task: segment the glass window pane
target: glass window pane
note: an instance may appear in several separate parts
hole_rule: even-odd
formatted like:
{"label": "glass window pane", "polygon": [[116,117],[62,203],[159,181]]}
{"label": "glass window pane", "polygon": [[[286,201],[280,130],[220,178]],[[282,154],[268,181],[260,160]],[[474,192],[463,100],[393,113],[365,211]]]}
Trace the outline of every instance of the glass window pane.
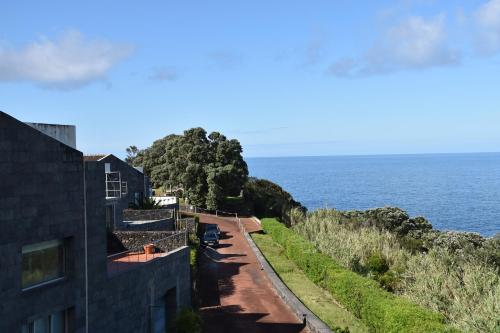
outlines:
{"label": "glass window pane", "polygon": [[24,288],[55,279],[64,276],[64,247],[62,241],[55,241],[51,242],[44,242],[23,247],[22,264],[22,287]]}
{"label": "glass window pane", "polygon": [[22,326],[21,333],[30,333],[29,326],[30,328],[30,324],[26,324]]}
{"label": "glass window pane", "polygon": [[50,333],[64,333],[64,314],[63,312],[59,312],[50,316]]}
{"label": "glass window pane", "polygon": [[48,318],[41,318],[34,321],[34,333],[49,333],[49,329],[48,331],[49,325]]}

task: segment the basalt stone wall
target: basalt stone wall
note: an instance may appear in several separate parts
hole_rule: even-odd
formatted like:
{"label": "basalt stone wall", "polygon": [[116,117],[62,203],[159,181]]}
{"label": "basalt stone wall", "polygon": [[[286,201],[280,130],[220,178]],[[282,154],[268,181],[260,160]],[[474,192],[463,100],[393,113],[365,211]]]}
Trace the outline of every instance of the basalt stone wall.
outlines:
{"label": "basalt stone wall", "polygon": [[[58,311],[74,309],[74,332],[83,332],[85,323],[84,298],[84,205],[83,158],[82,153],[1,112],[0,113],[0,275],[0,332],[21,332],[21,326],[32,320]],[[66,244],[67,269],[62,280],[24,290],[22,284],[22,250],[23,246],[53,240],[64,240]]]}
{"label": "basalt stone wall", "polygon": [[151,222],[143,223],[131,222],[133,223],[126,222],[122,222],[116,230],[120,231],[174,231],[175,227],[175,223],[174,219],[167,219],[161,220]]}
{"label": "basalt stone wall", "polygon": [[142,249],[144,245],[153,243],[157,249],[163,252],[168,252],[180,247],[184,246],[186,241],[185,234],[181,232],[155,231],[147,231],[143,232],[137,231],[115,231],[113,233],[123,246],[124,250],[135,250]]}
{"label": "basalt stone wall", "polygon": [[186,230],[191,234],[195,235],[196,233],[196,225],[195,218],[181,218],[183,219],[179,219],[177,223],[179,230]]}
{"label": "basalt stone wall", "polygon": [[163,209],[141,210],[125,209],[123,212],[123,221],[149,221],[169,219],[173,219],[174,215],[173,210],[167,209]]}

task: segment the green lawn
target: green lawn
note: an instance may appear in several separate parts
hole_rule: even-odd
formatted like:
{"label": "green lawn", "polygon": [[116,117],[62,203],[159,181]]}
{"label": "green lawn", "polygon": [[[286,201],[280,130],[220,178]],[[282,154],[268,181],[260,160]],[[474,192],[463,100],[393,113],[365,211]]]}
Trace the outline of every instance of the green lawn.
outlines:
{"label": "green lawn", "polygon": [[338,305],[331,294],[317,286],[311,281],[306,276],[296,265],[283,254],[283,248],[272,240],[271,236],[267,235],[254,233],[251,236],[268,261],[281,279],[288,287],[305,305],[331,328],[340,327],[348,327],[351,333],[364,332],[368,332],[368,328],[358,319],[353,315]]}

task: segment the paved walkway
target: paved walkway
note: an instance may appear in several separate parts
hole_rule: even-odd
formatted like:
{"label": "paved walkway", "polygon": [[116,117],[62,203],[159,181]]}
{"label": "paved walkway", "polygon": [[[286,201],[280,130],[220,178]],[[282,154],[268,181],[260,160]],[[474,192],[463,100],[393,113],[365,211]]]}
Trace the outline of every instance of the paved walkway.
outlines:
{"label": "paved walkway", "polygon": [[[203,323],[203,332],[212,333],[230,332],[235,333],[258,333],[262,332],[281,333],[291,333],[308,332],[300,321],[274,291],[271,284],[262,270],[256,258],[242,234],[240,233],[234,220],[206,215],[200,215],[200,223],[217,223],[222,231],[219,249],[206,248],[203,252],[200,259],[200,275],[199,290]],[[251,219],[241,219],[248,231],[260,230],[260,226]]]}

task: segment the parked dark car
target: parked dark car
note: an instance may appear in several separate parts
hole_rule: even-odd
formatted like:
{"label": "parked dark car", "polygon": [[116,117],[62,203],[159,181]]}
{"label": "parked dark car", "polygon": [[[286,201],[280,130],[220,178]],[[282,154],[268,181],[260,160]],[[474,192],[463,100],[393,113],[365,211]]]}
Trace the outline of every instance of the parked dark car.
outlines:
{"label": "parked dark car", "polygon": [[215,231],[208,231],[206,232],[205,232],[202,238],[202,245],[216,247],[219,245],[219,239]]}
{"label": "parked dark car", "polygon": [[205,227],[205,232],[214,232],[216,233],[219,238],[221,234],[221,231],[218,225],[216,224],[206,224]]}

